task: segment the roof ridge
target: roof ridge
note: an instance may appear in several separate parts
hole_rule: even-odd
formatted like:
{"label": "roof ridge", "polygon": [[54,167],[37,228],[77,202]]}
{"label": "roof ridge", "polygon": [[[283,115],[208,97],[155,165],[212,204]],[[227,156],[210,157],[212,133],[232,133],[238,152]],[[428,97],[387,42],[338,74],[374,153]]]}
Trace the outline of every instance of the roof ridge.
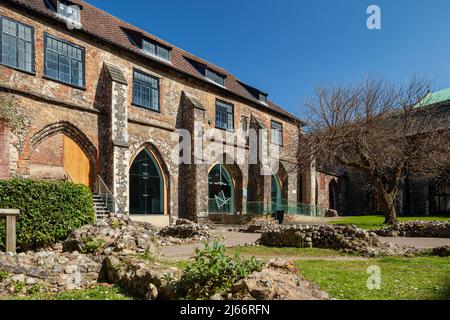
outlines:
{"label": "roof ridge", "polygon": [[[114,46],[124,49],[140,56],[153,60],[143,53],[141,48],[137,47],[132,41],[126,29],[140,33],[144,36],[172,48],[172,52],[170,60],[171,67],[176,71],[206,82],[207,80],[204,74],[191,65],[187,59],[191,59],[203,64],[212,69],[224,74],[227,78],[224,90],[231,93],[252,103],[254,108],[271,112],[283,117],[289,118],[291,121],[303,123],[304,122],[269,99],[266,104],[262,104],[245,86],[254,87],[245,83],[228,70],[216,64],[177,46],[173,45],[169,42],[104,10],[96,7],[85,0],[70,0],[74,3],[83,6],[82,21],[83,26],[82,31],[94,37],[105,41]],[[46,0],[8,0],[4,2],[12,3],[36,12],[52,19],[58,20],[56,15],[50,13],[48,8],[45,4]],[[264,92],[257,88],[254,88],[259,91]]]}
{"label": "roof ridge", "polygon": [[[154,40],[156,40],[160,42],[164,45],[172,47],[177,49],[181,51],[182,53],[195,58],[208,65],[209,67],[223,71],[224,71],[228,74],[232,75],[232,73],[225,68],[220,66],[213,62],[207,60],[180,47],[169,42],[160,37],[153,34],[141,27],[135,25],[102,9],[95,6],[83,0],[72,0],[73,2],[77,2],[84,6],[88,6],[95,10],[100,11],[104,14],[108,15],[122,22],[135,30],[150,36]],[[233,77],[236,79],[238,77]]]}

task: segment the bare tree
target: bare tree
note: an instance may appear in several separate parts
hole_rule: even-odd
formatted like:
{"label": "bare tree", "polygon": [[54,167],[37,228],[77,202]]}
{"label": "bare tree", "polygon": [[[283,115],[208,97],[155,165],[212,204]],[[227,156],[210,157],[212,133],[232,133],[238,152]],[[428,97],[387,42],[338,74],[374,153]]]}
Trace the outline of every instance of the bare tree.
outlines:
{"label": "bare tree", "polygon": [[432,178],[449,168],[450,161],[449,110],[437,105],[430,106],[426,99],[429,87],[426,82],[414,79],[405,86],[397,85],[380,79],[369,79],[353,86],[317,87],[314,99],[307,101],[309,131],[299,143],[301,154],[299,163],[305,165],[310,164],[312,159],[319,164],[344,167],[362,172],[367,178],[372,188],[376,190],[385,215],[385,223],[397,223],[395,202],[402,180],[408,173],[412,173]]}

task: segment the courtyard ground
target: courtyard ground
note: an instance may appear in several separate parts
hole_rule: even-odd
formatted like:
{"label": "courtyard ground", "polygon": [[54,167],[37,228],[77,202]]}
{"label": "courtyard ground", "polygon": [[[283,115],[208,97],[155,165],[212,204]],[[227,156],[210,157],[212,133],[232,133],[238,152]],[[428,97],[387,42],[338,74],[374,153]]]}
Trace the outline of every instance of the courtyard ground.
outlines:
{"label": "courtyard ground", "polygon": [[[370,259],[353,255],[347,255],[333,250],[325,249],[269,248],[265,247],[247,247],[229,249],[230,254],[238,253],[244,256],[253,256],[266,260],[277,257],[295,261],[301,275],[318,285],[323,290],[327,292],[335,299],[352,300],[446,300],[450,299],[450,258],[430,257],[426,256],[413,258],[389,257]],[[369,275],[366,270],[371,266],[379,266],[381,273],[381,290],[369,290],[366,285]]]}
{"label": "courtyard ground", "polygon": [[[272,248],[261,246],[244,246],[257,241],[261,235],[236,232],[229,232],[225,226],[220,226],[214,231],[222,236],[224,244],[228,247],[227,252],[230,255],[238,254],[244,257],[254,257],[266,261],[276,258],[294,261],[299,270],[300,275],[319,285],[320,289],[329,293],[332,298],[347,300],[415,300],[419,299],[434,300],[450,300],[450,258],[423,256],[411,258],[395,257],[368,258],[355,254],[351,255],[329,249]],[[5,299],[52,300],[126,300],[134,298],[116,286],[98,286],[89,290],[70,291],[57,294],[36,294],[20,298],[12,296]],[[182,267],[187,265],[194,254],[196,248],[202,248],[203,244],[189,244],[182,245],[162,247],[163,259],[173,266]],[[366,228],[382,227],[383,218],[378,216],[360,217],[309,220],[302,223],[327,224],[355,224]],[[430,248],[443,245],[450,245],[450,239],[406,238],[381,238],[382,241],[403,245],[408,245],[420,248]],[[379,266],[381,273],[381,290],[370,290],[365,286],[370,275],[366,272],[370,266]],[[418,220],[450,220],[449,218],[416,218],[402,218],[401,221]]]}

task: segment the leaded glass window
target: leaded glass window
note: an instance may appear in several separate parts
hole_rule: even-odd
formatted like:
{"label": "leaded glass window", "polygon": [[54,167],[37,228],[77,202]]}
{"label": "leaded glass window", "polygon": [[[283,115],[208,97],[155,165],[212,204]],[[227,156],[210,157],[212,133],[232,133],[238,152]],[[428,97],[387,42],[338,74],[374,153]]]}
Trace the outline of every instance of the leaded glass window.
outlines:
{"label": "leaded glass window", "polygon": [[34,72],[34,29],[18,22],[4,17],[0,17],[0,31],[1,45],[0,50],[1,64],[29,72]]}
{"label": "leaded glass window", "polygon": [[155,42],[143,39],[142,42],[142,50],[150,54],[167,61],[170,61],[170,50],[160,45]]}
{"label": "leaded glass window", "polygon": [[226,85],[225,84],[225,81],[224,76],[221,75],[207,68],[205,71],[205,76],[210,80],[222,86]]}
{"label": "leaded glass window", "polygon": [[84,61],[85,49],[57,39],[47,35],[45,37],[45,75],[50,78],[79,87],[84,87],[84,68],[85,70]]}
{"label": "leaded glass window", "polygon": [[159,95],[159,79],[135,70],[134,72],[133,91],[133,104],[142,107],[153,110],[158,111],[160,110]]}
{"label": "leaded glass window", "polygon": [[221,101],[217,101],[216,104],[216,127],[221,129],[228,130],[234,130],[234,118],[233,105]]}

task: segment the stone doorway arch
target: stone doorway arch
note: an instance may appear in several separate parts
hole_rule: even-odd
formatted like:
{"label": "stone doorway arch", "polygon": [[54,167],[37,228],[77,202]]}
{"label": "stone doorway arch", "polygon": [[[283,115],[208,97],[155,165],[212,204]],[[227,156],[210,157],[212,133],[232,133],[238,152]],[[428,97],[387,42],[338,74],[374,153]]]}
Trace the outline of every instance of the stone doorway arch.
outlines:
{"label": "stone doorway arch", "polygon": [[84,132],[70,122],[63,121],[46,126],[34,134],[30,140],[30,152],[28,160],[28,166],[30,178],[49,179],[65,179],[75,183],[85,184],[93,190],[95,182],[95,170],[97,158],[97,149]]}

